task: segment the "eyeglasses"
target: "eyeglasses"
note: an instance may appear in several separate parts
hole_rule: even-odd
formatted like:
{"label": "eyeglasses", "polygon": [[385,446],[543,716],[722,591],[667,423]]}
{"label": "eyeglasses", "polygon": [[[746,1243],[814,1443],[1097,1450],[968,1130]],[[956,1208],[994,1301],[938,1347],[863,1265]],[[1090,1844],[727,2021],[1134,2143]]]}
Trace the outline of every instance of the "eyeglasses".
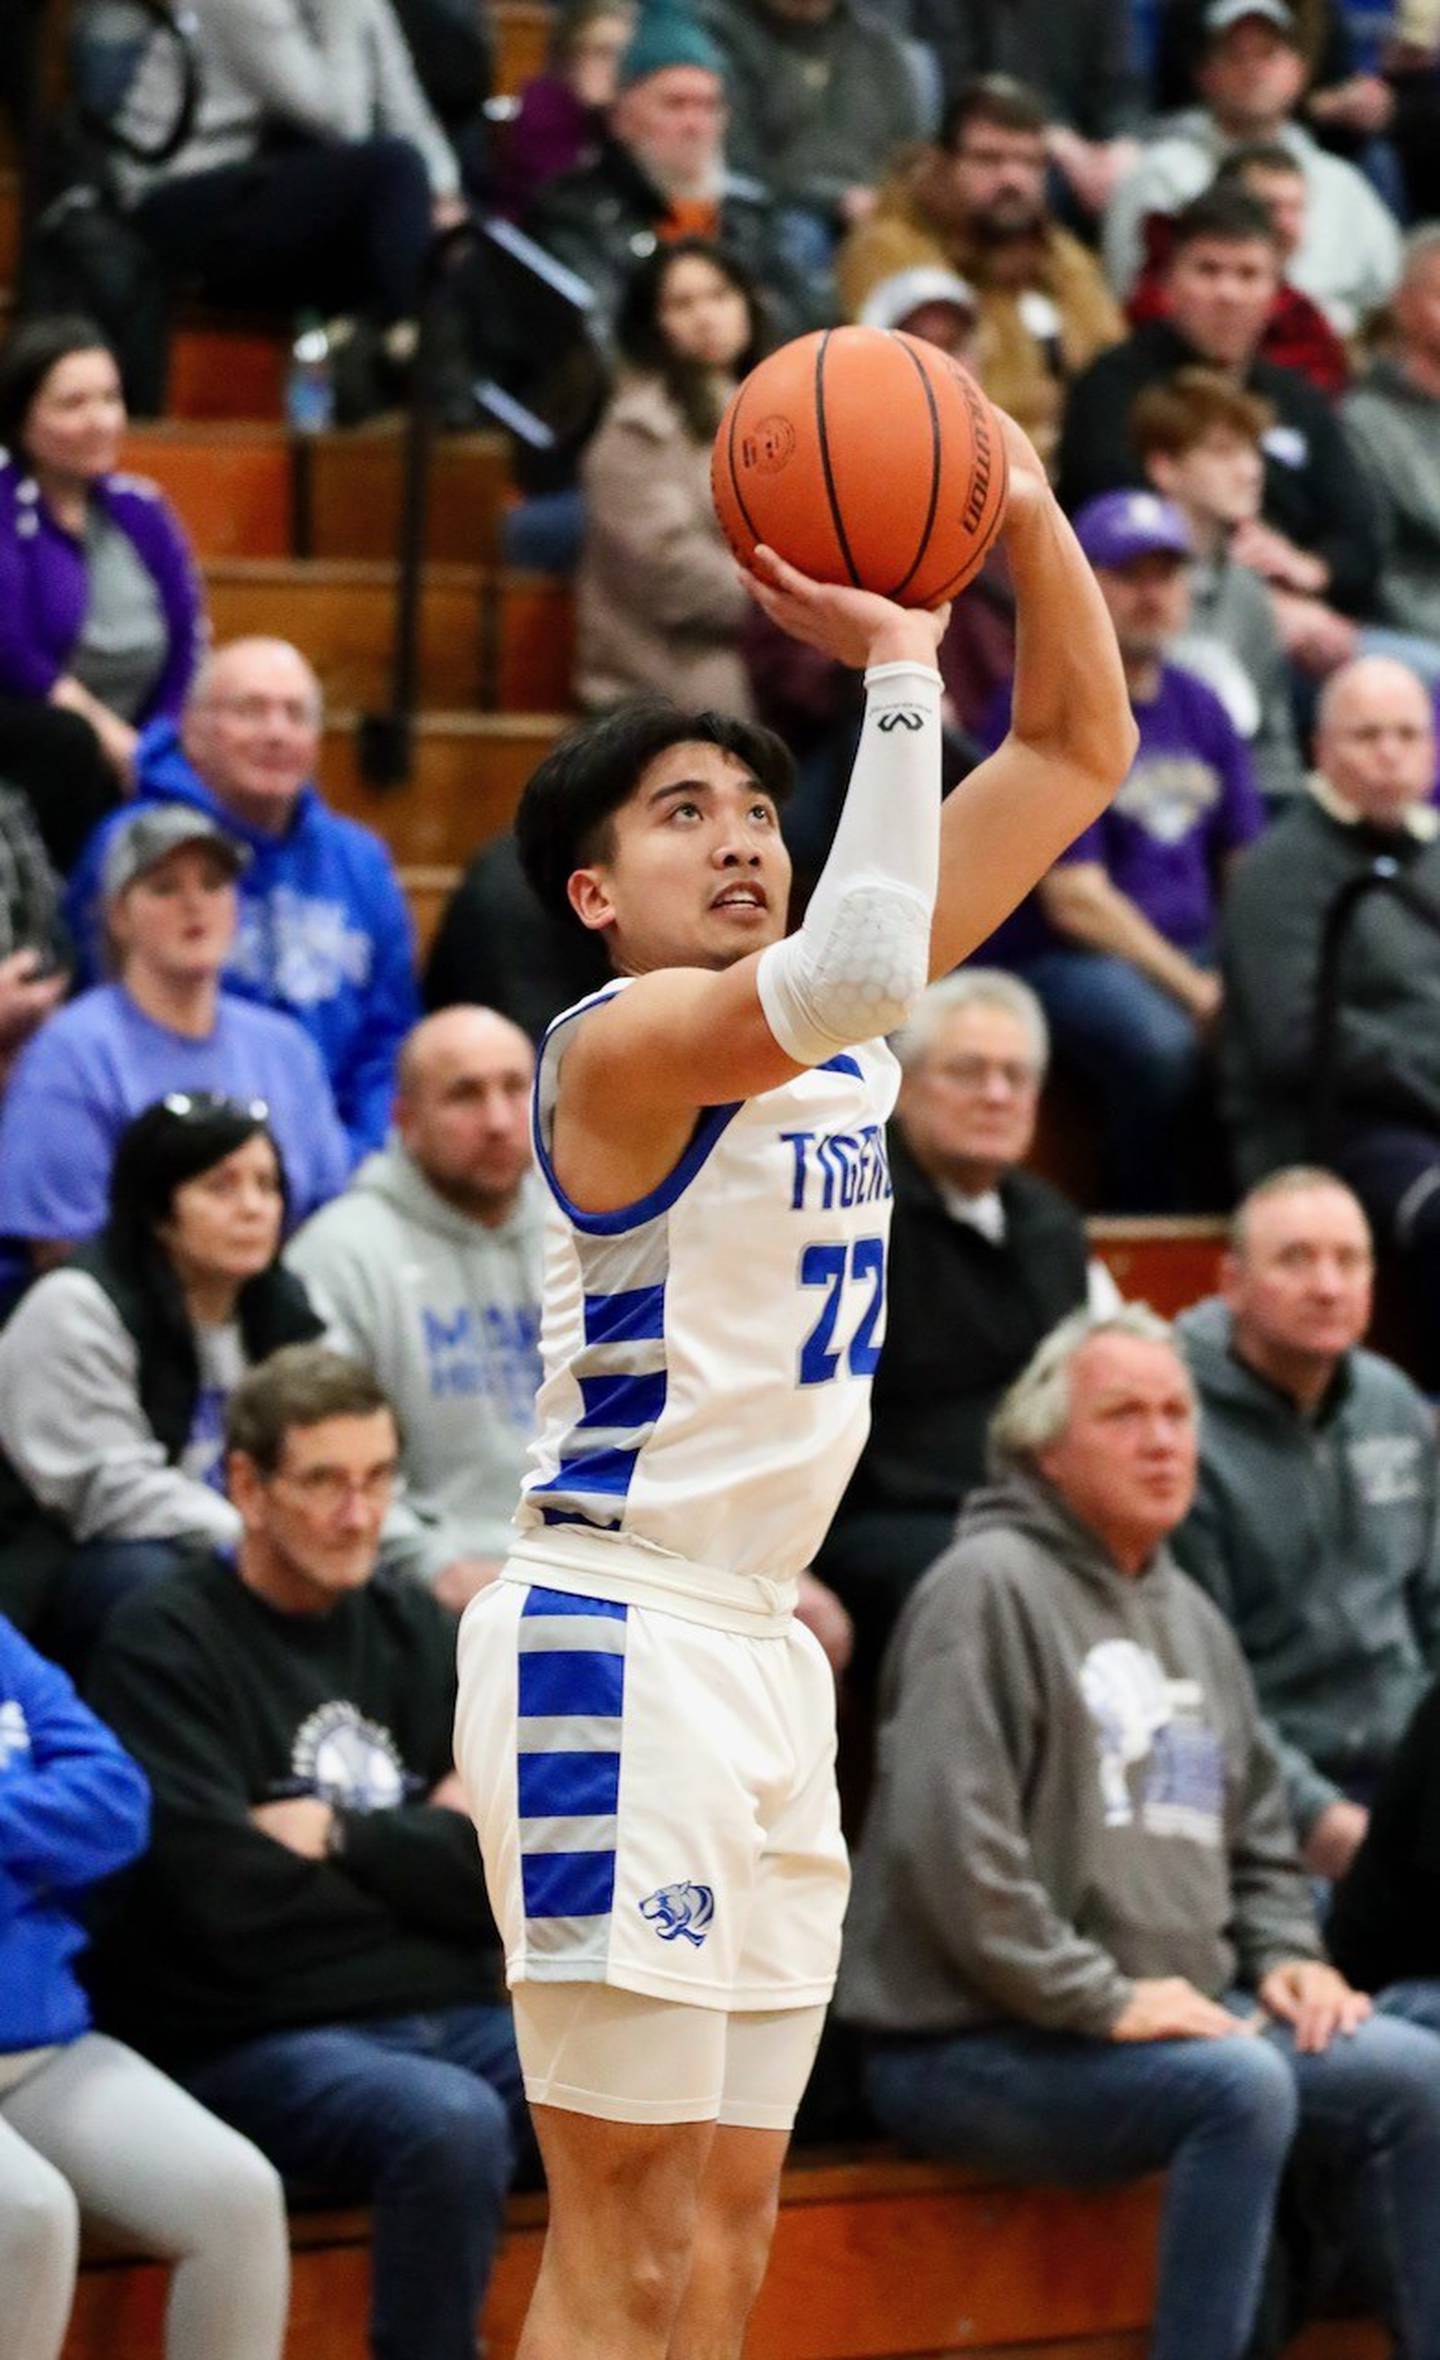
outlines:
{"label": "eyeglasses", "polygon": [[286,1483],[309,1505],[332,1517],[354,1497],[367,1507],[381,1509],[387,1506],[395,1486],[399,1469],[390,1464],[354,1478],[339,1469],[320,1466],[296,1474],[282,1473],[273,1480]]}
{"label": "eyeglasses", "polygon": [[227,1114],[259,1122],[268,1122],[270,1114],[269,1104],[262,1098],[243,1100],[221,1093],[200,1092],[192,1093],[168,1093],[160,1102],[166,1112],[185,1122],[209,1121],[219,1114]]}
{"label": "eyeglasses", "polygon": [[931,1070],[937,1078],[958,1089],[972,1091],[985,1087],[992,1077],[997,1078],[1014,1094],[1031,1092],[1038,1086],[1039,1074],[1035,1064],[1020,1060],[991,1059],[968,1054],[937,1063]]}

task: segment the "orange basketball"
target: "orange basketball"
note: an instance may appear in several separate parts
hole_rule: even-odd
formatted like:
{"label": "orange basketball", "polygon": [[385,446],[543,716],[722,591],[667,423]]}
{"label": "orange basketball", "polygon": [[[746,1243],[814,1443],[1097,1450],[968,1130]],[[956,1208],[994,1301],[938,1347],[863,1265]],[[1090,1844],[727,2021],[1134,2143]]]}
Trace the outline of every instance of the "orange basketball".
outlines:
{"label": "orange basketball", "polygon": [[1004,515],[1008,474],[1006,450],[995,411],[969,372],[937,348],[901,332],[855,325],[812,334],[790,342],[757,366],[735,391],[718,428],[712,458],[712,490],[719,521],[736,556],[747,563],[762,542],[815,580],[864,586],[910,607],[933,607],[958,592],[982,566]]}

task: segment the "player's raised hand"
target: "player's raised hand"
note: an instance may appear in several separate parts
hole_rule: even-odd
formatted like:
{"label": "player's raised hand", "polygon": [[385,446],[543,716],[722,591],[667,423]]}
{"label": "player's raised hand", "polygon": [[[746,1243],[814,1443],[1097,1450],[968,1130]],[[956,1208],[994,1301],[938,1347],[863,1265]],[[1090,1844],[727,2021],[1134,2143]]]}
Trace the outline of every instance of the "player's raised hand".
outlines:
{"label": "player's raised hand", "polygon": [[889,661],[908,660],[932,664],[951,615],[948,603],[934,610],[903,608],[876,593],[846,585],[822,584],[803,574],[767,547],[759,546],[750,569],[741,568],[741,578],[764,612],[784,632],[856,670]]}

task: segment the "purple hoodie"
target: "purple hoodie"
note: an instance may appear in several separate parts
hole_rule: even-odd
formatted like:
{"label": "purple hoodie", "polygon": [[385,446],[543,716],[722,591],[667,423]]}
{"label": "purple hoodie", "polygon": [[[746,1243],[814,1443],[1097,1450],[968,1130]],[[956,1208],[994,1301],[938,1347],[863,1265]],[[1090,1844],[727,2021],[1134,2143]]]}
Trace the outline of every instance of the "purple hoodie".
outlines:
{"label": "purple hoodie", "polygon": [[[19,698],[44,699],[67,668],[83,626],[87,601],[87,575],[84,545],[56,521],[45,506],[34,479],[12,458],[0,462],[0,692]],[[177,518],[157,486],[126,473],[98,478],[91,493],[113,523],[127,535],[156,584],[167,625],[168,649],[164,664],[137,719],[137,726],[178,715],[203,646],[205,634],[203,595],[190,547]]]}

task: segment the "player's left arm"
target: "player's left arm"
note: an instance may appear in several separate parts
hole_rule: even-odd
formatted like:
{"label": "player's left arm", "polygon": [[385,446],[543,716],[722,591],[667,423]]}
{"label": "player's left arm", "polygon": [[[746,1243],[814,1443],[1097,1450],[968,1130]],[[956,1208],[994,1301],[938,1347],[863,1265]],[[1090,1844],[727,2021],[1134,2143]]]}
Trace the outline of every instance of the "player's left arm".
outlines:
{"label": "player's left arm", "polygon": [[931,939],[931,978],[948,973],[983,942],[1047,872],[1056,858],[1107,806],[1130,770],[1137,736],[1113,628],[1097,584],[1027,438],[1001,413],[1010,458],[1010,484],[1004,532],[1017,599],[1018,638],[1011,727],[1000,748],[948,794],[941,818],[939,883]]}

